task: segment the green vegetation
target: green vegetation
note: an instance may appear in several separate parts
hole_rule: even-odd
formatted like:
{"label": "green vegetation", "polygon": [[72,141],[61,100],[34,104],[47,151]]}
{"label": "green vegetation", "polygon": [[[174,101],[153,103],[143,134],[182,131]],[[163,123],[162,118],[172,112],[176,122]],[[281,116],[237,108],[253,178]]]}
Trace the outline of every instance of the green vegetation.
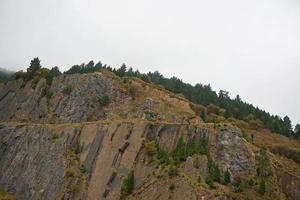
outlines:
{"label": "green vegetation", "polygon": [[262,179],[259,184],[259,193],[263,195],[265,194],[266,190],[266,185],[264,180]]}
{"label": "green vegetation", "polygon": [[239,193],[243,191],[242,186],[242,182],[241,178],[238,178],[233,185],[234,187],[234,192]]}
{"label": "green vegetation", "polygon": [[72,91],[72,90],[71,86],[67,85],[68,86],[65,86],[62,92],[64,93],[62,94],[69,95],[70,95]]}
{"label": "green vegetation", "polygon": [[217,164],[215,164],[211,157],[208,154],[207,158],[208,156],[208,162],[207,162],[209,173],[209,175],[212,180],[213,181],[220,182],[221,178],[221,175],[220,170]]}
{"label": "green vegetation", "polygon": [[175,190],[175,184],[173,183],[169,186],[169,190],[171,190],[171,191]]}
{"label": "green vegetation", "polygon": [[100,105],[106,107],[104,106],[108,106],[110,102],[110,98],[107,96],[101,96],[103,97],[99,98],[99,103]]}
{"label": "green vegetation", "polygon": [[126,199],[126,197],[132,193],[134,188],[134,175],[132,171],[129,175],[124,178],[121,186],[121,190],[120,199],[122,200]]}
{"label": "green vegetation", "polygon": [[[141,73],[137,70],[135,71],[131,68],[128,69],[124,63],[120,68],[111,68],[110,66],[104,65],[100,62],[94,65],[94,61],[90,61],[88,64],[74,65],[64,74],[87,73],[91,73],[101,69],[105,69],[110,71],[121,77],[137,77],[147,82],[162,86],[169,91],[182,95],[192,102],[191,107],[196,113],[199,116],[205,121],[211,120],[217,122],[227,119],[234,118],[246,122],[255,129],[262,127],[269,128],[272,132],[281,134],[287,136],[292,136],[300,138],[300,126],[299,124],[293,132],[290,119],[287,115],[283,118],[276,115],[272,115],[265,111],[243,101],[239,95],[234,98],[230,98],[228,91],[220,90],[218,93],[212,89],[210,85],[205,85],[199,84],[193,85],[185,83],[181,80],[175,77],[167,78],[165,77],[157,71],[145,74]],[[48,85],[50,85],[54,77],[60,74],[60,73],[57,67],[52,68],[50,71],[41,67],[40,61],[38,58],[34,58],[31,62],[29,67],[26,73],[20,71],[20,72],[15,73],[15,79],[23,78],[25,81],[31,80],[36,76],[42,77],[47,79]],[[206,111],[204,105],[207,107],[207,114]]]}
{"label": "green vegetation", "polygon": [[257,153],[256,159],[258,163],[257,174],[258,176],[265,177],[269,175],[271,171],[270,168],[270,162],[269,158],[267,154],[267,151],[265,149],[261,149],[258,154]]}
{"label": "green vegetation", "polygon": [[249,187],[253,187],[255,183],[254,182],[253,178],[250,178],[248,181],[248,185]]}
{"label": "green vegetation", "polygon": [[230,174],[228,170],[226,170],[224,174],[224,184],[226,185],[230,183],[231,182],[231,178]]}

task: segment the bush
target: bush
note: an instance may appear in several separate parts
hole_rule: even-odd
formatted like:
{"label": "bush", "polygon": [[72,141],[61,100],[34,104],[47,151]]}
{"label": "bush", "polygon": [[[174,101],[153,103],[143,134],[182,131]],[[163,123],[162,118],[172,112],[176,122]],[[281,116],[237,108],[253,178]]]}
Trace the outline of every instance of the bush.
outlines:
{"label": "bush", "polygon": [[265,194],[266,190],[266,185],[264,180],[261,180],[259,186],[259,193],[263,195]]}
{"label": "bush", "polygon": [[126,199],[126,197],[132,193],[134,188],[134,175],[132,171],[129,175],[124,178],[121,186],[121,190],[120,199],[122,200]]}
{"label": "bush", "polygon": [[254,181],[251,177],[248,181],[248,186],[250,186],[250,187],[254,186]]}
{"label": "bush", "polygon": [[43,90],[41,95],[42,95],[43,98],[45,96],[47,99],[48,104],[50,100],[53,95],[53,94],[50,90],[49,86],[46,86]]}
{"label": "bush", "polygon": [[265,177],[269,175],[271,173],[270,164],[269,158],[265,149],[261,149],[256,157],[257,163],[258,161],[257,175],[260,176]]}
{"label": "bush", "polygon": [[231,178],[230,174],[228,170],[226,170],[224,174],[224,181],[225,185],[229,184],[231,182]]}
{"label": "bush", "polygon": [[69,86],[65,86],[63,90],[63,94],[68,95],[70,95],[72,91],[72,88]]}
{"label": "bush", "polygon": [[169,190],[173,191],[175,188],[175,184],[173,183],[169,186]]}
{"label": "bush", "polygon": [[147,155],[152,156],[154,156],[156,153],[156,145],[155,141],[146,141],[144,145],[145,149]]}
{"label": "bush", "polygon": [[211,179],[212,178],[208,176],[205,181],[207,185],[208,185],[210,189],[212,189],[216,188],[214,185],[213,180]]}
{"label": "bush", "polygon": [[239,193],[243,191],[242,186],[242,182],[240,178],[238,178],[234,184],[234,192]]}
{"label": "bush", "polygon": [[99,98],[99,102],[101,106],[108,106],[110,102],[110,100],[108,96],[101,96],[103,97]]}
{"label": "bush", "polygon": [[169,164],[170,162],[169,156],[168,152],[163,149],[160,148],[158,144],[156,144],[156,148],[157,154],[156,156],[159,162],[159,164]]}

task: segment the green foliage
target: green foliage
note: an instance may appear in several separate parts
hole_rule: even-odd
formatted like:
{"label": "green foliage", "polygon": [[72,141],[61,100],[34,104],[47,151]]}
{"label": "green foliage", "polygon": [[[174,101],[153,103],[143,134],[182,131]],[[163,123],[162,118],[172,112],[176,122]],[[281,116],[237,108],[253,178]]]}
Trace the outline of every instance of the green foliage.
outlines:
{"label": "green foliage", "polygon": [[262,178],[259,184],[259,193],[262,195],[264,195],[266,191],[266,185],[264,180]]}
{"label": "green foliage", "polygon": [[158,144],[156,144],[156,150],[157,148],[156,152],[157,150],[157,156],[156,156],[159,162],[159,164],[169,164],[170,162],[169,155],[167,151],[161,148],[160,148]]}
{"label": "green foliage", "polygon": [[91,61],[87,64],[84,64],[84,63],[80,65],[75,65],[70,68],[70,69],[63,73],[68,74],[72,74],[81,73],[79,74],[88,73],[92,73],[98,71],[98,70],[107,68],[107,66],[105,65],[101,65],[103,64],[99,61],[95,66],[93,61]]}
{"label": "green foliage", "polygon": [[[179,79],[175,77],[167,78],[165,77],[157,71],[145,74],[141,73],[137,70],[135,71],[131,68],[128,69],[124,63],[119,69],[113,69],[109,66],[104,65],[100,62],[95,65],[93,61],[90,61],[89,64],[74,65],[69,70],[65,72],[66,74],[83,73],[91,73],[103,68],[113,72],[121,77],[127,76],[130,77],[137,77],[147,82],[162,86],[166,89],[177,94],[182,94],[189,100],[195,104],[199,104],[207,106],[207,112],[208,114],[212,113],[223,116],[227,118],[233,117],[240,120],[248,120],[248,123],[255,128],[260,128],[261,125],[269,129],[273,132],[288,136],[292,136],[294,135],[291,129],[291,124],[288,116],[282,119],[278,116],[274,116],[267,112],[252,105],[242,101],[241,97],[238,94],[235,99],[231,99],[227,91],[221,90],[218,94],[208,85],[197,84],[194,86],[183,82]],[[296,133],[300,138],[300,131]],[[249,118],[250,114],[252,118]]]}
{"label": "green foliage", "polygon": [[183,141],[183,137],[181,136],[177,142],[177,143],[174,150],[172,154],[173,158],[176,163],[180,163],[180,162],[185,160],[187,156],[186,157],[186,152],[185,145]]}
{"label": "green foliage", "polygon": [[48,86],[46,86],[43,90],[41,95],[42,97],[46,97],[48,104],[50,100],[53,95],[54,94],[50,91],[50,87]]}
{"label": "green foliage", "polygon": [[79,169],[81,173],[86,173],[86,169],[84,165],[80,165]]}
{"label": "green foliage", "polygon": [[190,138],[188,142],[186,143],[184,143],[182,136],[179,139],[176,144],[175,148],[172,153],[172,156],[174,160],[177,164],[183,161],[185,161],[188,156],[191,156],[195,154],[200,154],[204,155],[208,153],[207,140],[207,138],[205,134],[202,134],[200,138],[198,143],[194,138]]}
{"label": "green foliage", "polygon": [[228,170],[226,170],[224,174],[224,181],[225,185],[229,184],[231,181],[231,176]]}
{"label": "green foliage", "polygon": [[270,173],[270,163],[269,158],[267,154],[267,151],[265,149],[261,149],[256,157],[256,159],[258,163],[258,170],[257,168],[258,176],[260,176],[265,177],[269,175]]}
{"label": "green foliage", "polygon": [[83,146],[80,144],[80,140],[79,139],[77,140],[76,141],[74,149],[75,154],[78,154],[82,152],[82,150]]}
{"label": "green foliage", "polygon": [[298,124],[295,126],[294,133],[294,137],[298,139],[300,138],[300,124]]}
{"label": "green foliage", "polygon": [[26,79],[26,80],[30,80],[33,79],[36,73],[40,68],[41,70],[41,66],[40,61],[38,57],[34,58],[33,60],[31,60],[29,68],[27,68]]}
{"label": "green foliage", "polygon": [[234,192],[239,193],[243,191],[242,186],[242,182],[240,178],[237,178],[236,182],[234,184]]}
{"label": "green foliage", "polygon": [[126,199],[126,197],[132,193],[134,188],[134,175],[132,171],[129,175],[124,178],[121,186],[121,190],[120,199],[122,200]]}
{"label": "green foliage", "polygon": [[250,178],[248,181],[248,186],[250,187],[254,186],[254,182],[253,178]]}
{"label": "green foliage", "polygon": [[169,186],[169,190],[171,190],[171,191],[175,190],[175,184],[173,183]]}
{"label": "green foliage", "polygon": [[206,114],[203,110],[200,114],[200,116],[204,123],[205,121],[206,123]]}
{"label": "green foliage", "polygon": [[221,180],[221,175],[220,170],[217,164],[215,164],[211,157],[208,154],[208,159],[207,166],[208,164],[209,175],[213,181],[220,182]]}
{"label": "green foliage", "polygon": [[104,106],[108,106],[110,102],[110,98],[107,96],[101,96],[103,97],[99,98],[99,103],[100,105],[106,107]]}
{"label": "green foliage", "polygon": [[216,187],[215,188],[214,183],[211,177],[209,176],[208,176],[205,181],[207,185],[208,185],[210,189],[215,189]]}
{"label": "green foliage", "polygon": [[71,86],[67,85],[68,86],[65,86],[62,92],[64,93],[62,94],[69,95],[70,95],[72,91],[72,90]]}

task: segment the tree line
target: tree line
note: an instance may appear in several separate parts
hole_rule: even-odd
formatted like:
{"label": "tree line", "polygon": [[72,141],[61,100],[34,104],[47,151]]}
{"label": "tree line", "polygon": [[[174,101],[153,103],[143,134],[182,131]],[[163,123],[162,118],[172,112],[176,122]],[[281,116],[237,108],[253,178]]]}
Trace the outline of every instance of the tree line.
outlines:
{"label": "tree line", "polygon": [[[182,94],[190,101],[196,104],[200,104],[204,106],[209,106],[214,105],[224,110],[223,114],[226,119],[232,117],[241,120],[249,120],[254,119],[260,123],[266,128],[270,129],[272,132],[281,134],[290,137],[300,138],[300,126],[298,123],[293,130],[290,118],[286,115],[283,119],[277,115],[273,115],[261,109],[243,101],[239,95],[234,98],[230,97],[228,92],[224,90],[220,90],[218,93],[212,89],[210,85],[204,85],[199,83],[195,85],[185,83],[180,79],[176,77],[166,78],[159,71],[144,73],[142,73],[137,70],[133,70],[133,68],[128,68],[124,63],[118,68],[113,68],[108,65],[100,63],[100,61],[95,64],[93,60],[87,63],[89,64],[74,65],[68,70],[63,73],[65,74],[92,73],[101,69],[106,69],[121,77],[136,77],[141,79],[146,82],[162,86],[168,90],[175,93]],[[34,58],[27,69],[27,72],[18,72],[14,75],[16,79],[21,78],[28,80],[34,79],[36,77],[45,77],[50,83],[53,78],[61,73],[58,67],[55,67],[50,70],[41,67],[40,61],[38,58]]]}

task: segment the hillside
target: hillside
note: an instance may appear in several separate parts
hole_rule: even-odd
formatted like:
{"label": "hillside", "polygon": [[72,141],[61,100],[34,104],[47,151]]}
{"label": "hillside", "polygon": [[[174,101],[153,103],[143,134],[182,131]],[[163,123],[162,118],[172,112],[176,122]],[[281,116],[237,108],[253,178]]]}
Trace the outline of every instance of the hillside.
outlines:
{"label": "hillside", "polygon": [[48,70],[38,69],[16,74],[16,80],[0,84],[0,186],[0,197],[11,199],[142,199],[148,200],[157,199],[271,199],[300,199],[300,141],[273,133],[268,129],[253,122],[232,117],[224,118],[222,108],[192,103],[182,95],[174,93],[160,86],[142,80],[136,77],[122,75],[118,76],[106,67],[87,73],[73,73],[60,74],[56,69]]}

